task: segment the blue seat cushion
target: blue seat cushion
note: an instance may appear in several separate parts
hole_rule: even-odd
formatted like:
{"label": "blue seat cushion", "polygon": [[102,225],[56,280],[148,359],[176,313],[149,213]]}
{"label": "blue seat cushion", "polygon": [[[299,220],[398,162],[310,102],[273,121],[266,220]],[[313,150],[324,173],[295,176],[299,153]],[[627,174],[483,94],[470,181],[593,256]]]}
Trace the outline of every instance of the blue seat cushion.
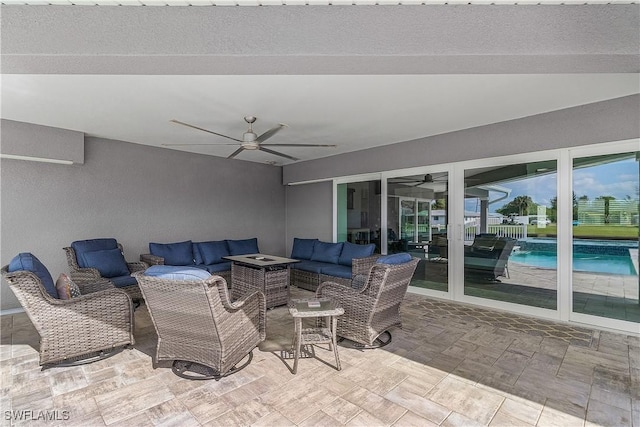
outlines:
{"label": "blue seat cushion", "polygon": [[376,263],[381,264],[401,264],[412,261],[412,256],[408,253],[397,253],[393,254],[379,257],[376,261]]}
{"label": "blue seat cushion", "polygon": [[321,268],[321,273],[328,275],[342,278],[351,279],[352,275],[352,269],[350,266],[338,265],[328,265]]}
{"label": "blue seat cushion", "polygon": [[314,250],[315,243],[319,241],[318,239],[308,239],[294,238],[292,250],[291,254],[291,258],[295,259],[304,260],[310,260]]}
{"label": "blue seat cushion", "polygon": [[149,249],[151,254],[164,258],[165,265],[178,266],[194,265],[193,245],[191,240],[187,241],[167,244],[155,243],[149,243]]}
{"label": "blue seat cushion", "polygon": [[348,266],[352,266],[352,260],[355,258],[364,258],[373,255],[375,248],[375,244],[369,244],[365,245],[355,244],[348,242],[344,242],[343,245],[342,251],[340,255],[338,263],[342,265]]}
{"label": "blue seat cushion", "polygon": [[117,288],[125,287],[138,284],[136,278],[130,275],[123,275],[125,276],[113,277],[109,279]]}
{"label": "blue seat cushion", "polygon": [[147,269],[144,274],[147,276],[157,277],[165,279],[178,280],[203,280],[209,278],[212,274],[200,268],[183,266],[155,265]]}
{"label": "blue seat cushion", "polygon": [[98,239],[93,239],[77,241],[72,242],[71,245],[75,252],[78,265],[82,268],[86,268],[91,267],[86,262],[84,255],[85,253],[103,250],[118,249],[117,241],[113,238],[96,238]]}
{"label": "blue seat cushion", "polygon": [[213,274],[225,271],[227,271],[231,270],[231,261],[226,261],[224,262],[215,264],[205,265],[202,266],[204,269]]}
{"label": "blue seat cushion", "polygon": [[228,247],[230,255],[236,255],[255,254],[259,253],[257,238],[250,238],[252,239],[234,240],[226,240]]}
{"label": "blue seat cushion", "polygon": [[59,298],[55,284],[51,275],[47,269],[36,256],[27,252],[25,253],[20,253],[11,260],[8,266],[8,272],[23,271],[29,271],[33,273],[38,277],[39,277],[47,293],[54,298]]}
{"label": "blue seat cushion", "polygon": [[308,260],[303,260],[299,262],[294,264],[293,263],[291,267],[295,269],[306,271],[319,274],[321,273],[322,268],[327,266],[327,263],[310,261]]}
{"label": "blue seat cushion", "polygon": [[199,252],[202,260],[201,264],[209,265],[226,262],[222,257],[230,255],[229,249],[226,241],[222,240],[223,241],[212,241],[196,243],[197,249]]}
{"label": "blue seat cushion", "polygon": [[312,255],[310,259],[312,261],[325,262],[330,263],[337,264],[342,250],[343,244],[342,242],[338,243],[332,243],[319,241],[315,243]]}
{"label": "blue seat cushion", "polygon": [[124,257],[120,249],[116,248],[117,249],[99,250],[82,253],[87,268],[95,268],[99,271],[101,276],[109,278],[127,275],[131,274],[130,273]]}
{"label": "blue seat cushion", "polygon": [[192,250],[194,258],[194,264],[202,264],[204,263],[199,249],[199,243],[193,241],[192,246]]}

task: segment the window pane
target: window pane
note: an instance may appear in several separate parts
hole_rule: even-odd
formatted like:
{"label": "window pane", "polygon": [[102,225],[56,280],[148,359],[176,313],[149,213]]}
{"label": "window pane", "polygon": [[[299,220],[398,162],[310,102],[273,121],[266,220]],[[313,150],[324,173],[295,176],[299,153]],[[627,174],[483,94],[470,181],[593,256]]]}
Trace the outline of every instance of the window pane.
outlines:
{"label": "window pane", "polygon": [[638,259],[639,213],[639,177],[638,154],[634,152],[585,158],[575,158],[573,164],[573,188],[574,192],[573,209],[573,307],[574,312],[636,322],[640,322]]}
{"label": "window pane", "polygon": [[426,288],[446,292],[448,287],[447,202],[448,194],[448,173],[435,173],[433,174],[408,176],[392,178],[388,181],[388,207],[387,225],[388,253],[407,252],[420,259],[410,286]]}
{"label": "window pane", "polygon": [[338,211],[337,238],[338,242],[348,241],[357,244],[376,243],[376,252],[380,253],[379,233],[381,220],[381,201],[380,180],[342,184],[337,185],[337,203]]}
{"label": "window pane", "polygon": [[539,162],[501,166],[490,168],[465,170],[465,246],[464,250],[465,294],[489,299],[552,309],[557,309],[557,241],[556,237],[557,177],[556,161]]}

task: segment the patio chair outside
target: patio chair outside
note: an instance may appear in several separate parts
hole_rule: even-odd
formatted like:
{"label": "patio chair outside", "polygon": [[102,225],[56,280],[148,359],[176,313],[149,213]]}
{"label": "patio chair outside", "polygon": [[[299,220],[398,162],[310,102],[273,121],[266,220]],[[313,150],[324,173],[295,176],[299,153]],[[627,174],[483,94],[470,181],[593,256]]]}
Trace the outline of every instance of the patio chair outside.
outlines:
{"label": "patio chair outside", "polygon": [[106,287],[115,287],[126,291],[135,302],[143,298],[135,278],[131,275],[138,271],[143,271],[149,266],[143,262],[127,262],[124,258],[122,245],[112,238],[100,238],[72,242],[70,247],[64,247],[71,278],[81,289],[83,293],[97,290],[96,285],[105,288],[105,281],[109,281],[111,286],[106,283]]}
{"label": "patio chair outside", "polygon": [[[159,361],[173,361],[173,371],[179,376],[190,379],[213,379],[218,380],[241,369],[250,363],[253,349],[266,338],[266,305],[264,295],[258,291],[246,294],[232,303],[229,297],[226,281],[221,276],[211,275],[206,271],[187,267],[153,266],[145,273],[135,273],[158,336],[158,340],[154,362],[154,368]],[[187,276],[182,276],[178,273],[170,277],[149,276],[157,269],[187,270]],[[242,366],[237,366],[244,358],[249,358]]]}
{"label": "patio chair outside", "polygon": [[[338,318],[337,329],[337,335],[350,340],[363,346],[378,347],[388,344],[391,340],[390,328],[402,326],[400,307],[419,260],[405,253],[380,257],[370,270],[363,287],[356,289],[331,282],[325,282],[320,285],[316,293],[316,297],[330,297],[336,300],[344,310],[344,314]],[[406,256],[406,262],[398,264],[386,264],[385,259],[400,259],[400,256]],[[382,339],[382,333],[387,336],[386,340]]]}
{"label": "patio chair outside", "polygon": [[[131,299],[123,290],[111,289],[96,292],[65,300],[53,298],[46,289],[40,276],[33,272],[25,270],[9,271],[9,264],[0,269],[2,275],[21,304],[40,336],[39,363],[43,369],[54,366],[64,366],[88,363],[110,356],[125,346],[132,346],[135,342],[133,334],[134,325],[133,304]],[[51,277],[43,266],[43,273]]]}

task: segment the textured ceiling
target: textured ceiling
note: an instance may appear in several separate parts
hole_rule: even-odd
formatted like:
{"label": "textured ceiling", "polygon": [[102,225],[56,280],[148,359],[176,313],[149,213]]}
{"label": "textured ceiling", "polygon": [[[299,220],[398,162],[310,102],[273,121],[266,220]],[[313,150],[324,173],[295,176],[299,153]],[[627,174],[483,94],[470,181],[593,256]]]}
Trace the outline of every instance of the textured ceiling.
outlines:
{"label": "textured ceiling", "polygon": [[[307,160],[494,123],[639,93],[638,5],[542,6],[334,6],[217,8],[213,7],[76,7],[10,5],[1,7],[2,55],[2,118],[81,131],[90,135],[156,146],[179,143],[202,144],[174,148],[226,158],[238,147],[218,144],[231,141],[169,122],[174,119],[239,139],[247,128],[243,116],[256,116],[255,132],[259,134],[281,122],[289,125],[267,142],[282,144],[337,144],[336,148],[276,148],[285,154]],[[261,152],[242,152],[238,159],[286,164],[291,160]]]}

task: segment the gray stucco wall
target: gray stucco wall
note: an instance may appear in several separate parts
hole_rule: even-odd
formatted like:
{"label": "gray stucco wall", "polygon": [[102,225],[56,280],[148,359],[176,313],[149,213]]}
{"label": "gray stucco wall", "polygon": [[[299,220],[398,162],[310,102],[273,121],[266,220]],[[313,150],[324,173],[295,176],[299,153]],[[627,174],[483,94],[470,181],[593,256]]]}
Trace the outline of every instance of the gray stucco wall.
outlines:
{"label": "gray stucco wall", "polygon": [[360,174],[486,158],[629,139],[640,138],[640,95],[629,96],[499,123],[434,136],[310,161],[294,163],[283,167],[283,183],[289,183]]}
{"label": "gray stucco wall", "polygon": [[[124,246],[127,260],[137,260],[140,253],[148,252],[148,241],[173,242],[191,239],[195,241],[257,237],[261,251],[278,255],[285,255],[285,189],[282,185],[280,168],[248,162],[193,154],[105,139],[86,138],[84,165],[62,165],[3,159],[0,163],[1,193],[1,261],[4,266],[19,252],[32,251],[49,269],[55,280],[60,272],[68,272],[63,248],[75,240],[99,237],[115,237]],[[19,307],[19,303],[3,280],[1,309]]]}
{"label": "gray stucco wall", "polygon": [[318,183],[294,186],[288,186],[286,189],[286,223],[287,235],[286,250],[288,255],[291,253],[293,238],[317,238],[323,241],[332,241],[332,182]]}

